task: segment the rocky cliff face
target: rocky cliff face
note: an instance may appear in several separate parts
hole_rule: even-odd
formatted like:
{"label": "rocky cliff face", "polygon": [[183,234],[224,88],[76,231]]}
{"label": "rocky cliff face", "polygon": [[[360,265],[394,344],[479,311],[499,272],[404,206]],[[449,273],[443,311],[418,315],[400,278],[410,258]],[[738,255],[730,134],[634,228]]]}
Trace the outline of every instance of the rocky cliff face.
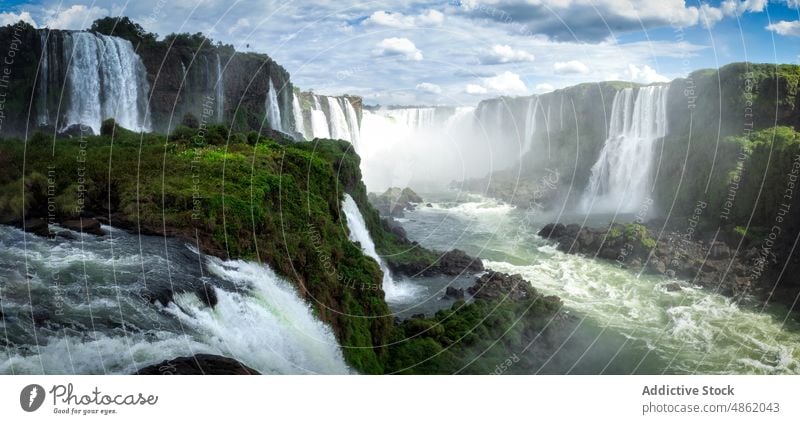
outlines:
{"label": "rocky cliff face", "polygon": [[48,132],[68,132],[71,126],[81,125],[97,134],[104,119],[113,118],[124,128],[140,131],[169,132],[182,122],[186,114],[205,124],[224,124],[240,131],[268,128],[294,135],[293,88],[288,72],[265,54],[238,53],[228,47],[216,46],[192,47],[167,40],[135,45],[126,39],[87,31],[69,31],[38,29],[26,24],[0,28],[0,55],[10,58],[0,89],[4,113],[0,136],[20,136],[38,129]]}
{"label": "rocky cliff face", "polygon": [[147,70],[147,76],[153,90],[150,103],[154,131],[167,132],[179,125],[186,114],[190,114],[200,121],[229,125],[238,130],[269,128],[275,124],[265,120],[270,82],[277,93],[280,115],[280,128],[287,132],[294,128],[292,109],[292,96],[293,88],[288,72],[266,55],[251,53],[233,53],[212,47],[199,49],[184,47],[171,47],[164,42],[152,47],[138,49]]}

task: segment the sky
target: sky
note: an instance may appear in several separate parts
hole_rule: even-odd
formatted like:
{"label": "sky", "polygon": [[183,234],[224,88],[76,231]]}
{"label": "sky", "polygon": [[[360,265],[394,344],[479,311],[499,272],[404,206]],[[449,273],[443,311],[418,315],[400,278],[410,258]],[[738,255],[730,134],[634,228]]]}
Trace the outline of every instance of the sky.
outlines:
{"label": "sky", "polygon": [[175,32],[198,32],[235,46],[237,50],[267,53],[290,72],[293,83],[302,89],[330,95],[347,94],[363,96],[368,104],[395,105],[473,105],[486,97],[531,95],[586,82],[619,80],[649,83],[668,81],[697,69],[712,68],[739,61],[800,64],[800,0],[444,0],[440,1],[254,0],[160,0],[34,1],[0,0],[0,26],[24,20],[38,27],[85,30],[97,17],[126,15],[160,37]]}

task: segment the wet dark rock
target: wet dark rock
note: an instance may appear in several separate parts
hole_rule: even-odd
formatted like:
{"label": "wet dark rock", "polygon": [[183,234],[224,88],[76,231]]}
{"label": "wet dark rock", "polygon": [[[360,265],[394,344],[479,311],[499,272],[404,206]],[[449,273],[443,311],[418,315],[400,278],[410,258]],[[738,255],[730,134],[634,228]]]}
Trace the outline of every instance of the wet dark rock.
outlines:
{"label": "wet dark rock", "polygon": [[682,289],[680,285],[681,284],[676,283],[672,282],[674,283],[669,283],[664,285],[664,288],[669,292],[674,292],[681,291]]}
{"label": "wet dark rock", "polygon": [[450,286],[448,286],[445,291],[445,295],[444,298],[447,299],[463,299],[465,295],[465,292],[463,288],[457,288]]}
{"label": "wet dark rock", "polygon": [[26,220],[25,220],[23,229],[27,232],[34,234],[41,237],[49,237],[49,227],[47,221],[43,219],[39,218],[31,218]]}
{"label": "wet dark rock", "polygon": [[80,219],[66,220],[60,223],[60,225],[71,230],[78,232],[100,236],[106,235],[102,229],[100,221],[93,218],[82,218]]}
{"label": "wet dark rock", "polygon": [[176,358],[142,368],[135,373],[139,375],[259,375],[259,372],[249,367],[234,359],[216,355],[206,354],[198,354],[193,356]]}
{"label": "wet dark rock", "polygon": [[404,216],[404,211],[414,210],[415,204],[422,203],[423,199],[410,188],[405,188],[391,187],[381,194],[370,193],[368,197],[370,202],[379,212],[383,216],[387,216],[400,217]]}
{"label": "wet dark rock", "polygon": [[207,283],[203,283],[196,291],[195,293],[202,303],[211,308],[215,307],[218,302],[218,298],[215,289],[213,285]]}
{"label": "wet dark rock", "polygon": [[158,302],[165,308],[169,303],[174,301],[174,295],[173,291],[167,288],[156,288],[156,289],[142,293],[142,298],[149,303],[153,303]]}
{"label": "wet dark rock", "polygon": [[521,275],[517,274],[512,275],[504,273],[490,271],[476,279],[476,283],[467,290],[474,298],[495,300],[499,299],[522,300],[532,299],[536,296],[536,292],[529,282],[523,279]]}
{"label": "wet dark rock", "polygon": [[36,326],[43,326],[50,320],[51,316],[50,312],[46,309],[41,308],[39,309],[34,309],[32,313],[32,320]]}
{"label": "wet dark rock", "polygon": [[76,138],[87,137],[95,135],[91,127],[85,126],[78,124],[73,124],[64,129],[60,134],[71,138]]}
{"label": "wet dark rock", "polygon": [[479,258],[475,258],[468,255],[463,251],[455,249],[443,254],[437,263],[438,268],[444,275],[458,275],[464,273],[476,273],[484,270],[483,263]]}

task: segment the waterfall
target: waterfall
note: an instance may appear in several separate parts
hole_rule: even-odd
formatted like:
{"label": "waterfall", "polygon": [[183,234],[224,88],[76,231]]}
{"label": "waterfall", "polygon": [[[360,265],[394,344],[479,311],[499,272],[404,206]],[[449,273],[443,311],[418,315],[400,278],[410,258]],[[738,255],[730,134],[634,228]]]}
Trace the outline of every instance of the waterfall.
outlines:
{"label": "waterfall", "polygon": [[295,130],[302,135],[303,139],[308,140],[308,136],[305,127],[303,116],[303,112],[298,99],[296,95],[293,92],[292,97],[292,109],[294,118],[295,126]]}
{"label": "waterfall", "polygon": [[239,359],[263,373],[274,374],[318,373],[333,374],[345,374],[349,371],[334,335],[330,328],[315,317],[311,307],[299,297],[293,288],[265,265],[238,260],[226,261],[211,257],[208,261],[208,269],[211,274],[249,290],[248,293],[216,289],[218,302],[214,309],[206,308],[193,293],[179,294],[167,310],[173,314],[184,324],[201,334],[200,342],[209,345],[231,357]]}
{"label": "waterfall", "polygon": [[39,78],[37,82],[40,98],[37,102],[37,121],[38,125],[50,125],[50,119],[48,105],[48,99],[49,95],[48,90],[48,84],[50,75],[49,56],[49,31],[40,31],[40,40],[42,48],[42,56],[40,68]]}
{"label": "waterfall", "polygon": [[[264,374],[296,374],[309,373],[342,374],[350,373],[332,329],[318,318],[310,304],[300,297],[292,285],[264,264],[240,260],[224,260],[209,256],[198,257],[197,249],[177,239],[134,235],[108,226],[103,229],[113,235],[115,249],[109,250],[107,237],[54,242],[7,226],[0,226],[0,273],[3,277],[3,304],[4,348],[0,350],[0,374],[130,374],[143,367],[177,357],[205,353],[234,358]],[[218,300],[213,309],[203,304],[196,293],[201,284],[212,286]],[[144,301],[141,294],[167,289],[175,296],[165,305]],[[31,319],[31,308],[52,308],[45,326],[37,326]],[[85,284],[85,279],[101,281],[114,275],[116,285]],[[57,287],[52,286],[49,275],[60,275]],[[79,266],[81,273],[72,272]]]}
{"label": "waterfall", "polygon": [[216,57],[217,61],[217,71],[216,94],[217,118],[218,122],[224,122],[224,84],[220,57],[217,53]]}
{"label": "waterfall", "polygon": [[436,109],[434,108],[399,108],[397,109],[391,109],[383,112],[384,115],[393,119],[415,130],[426,128],[430,128],[435,125]]}
{"label": "waterfall", "polygon": [[348,123],[338,99],[334,97],[326,97],[329,109],[330,134],[332,139],[349,140],[351,139],[350,131]]}
{"label": "waterfall", "polygon": [[265,108],[266,110],[268,123],[273,130],[279,131],[283,132],[281,121],[281,114],[277,94],[272,81],[270,77],[269,82],[269,90],[266,97],[266,104]]}
{"label": "waterfall", "polygon": [[356,150],[358,150],[360,141],[360,127],[358,117],[356,112],[349,98],[345,97],[342,101],[346,115],[351,137],[349,141],[352,143]]}
{"label": "waterfall", "polygon": [[528,105],[528,109],[526,115],[525,129],[524,134],[523,147],[519,157],[521,157],[528,153],[531,149],[533,144],[533,140],[536,130],[536,114],[539,107],[539,98],[535,96],[530,99]]}
{"label": "waterfall", "polygon": [[328,119],[324,112],[317,96],[313,95],[314,103],[314,107],[311,111],[312,134],[313,138],[330,139],[331,137],[328,124]]}
{"label": "waterfall", "polygon": [[403,301],[412,297],[419,291],[419,287],[408,283],[397,283],[392,279],[390,271],[384,260],[377,254],[374,243],[370,235],[362,215],[356,203],[349,194],[345,194],[342,206],[342,210],[345,214],[349,231],[349,239],[360,244],[364,254],[372,258],[378,263],[383,274],[382,287],[384,291],[386,301],[390,303]]}
{"label": "waterfall", "polygon": [[[150,131],[149,109],[147,103],[149,89],[145,67],[129,41],[116,37],[77,31],[60,33],[57,40],[49,42],[45,36],[41,38],[44,53],[42,77],[37,107],[40,113],[37,122],[60,124],[59,130],[64,130],[70,126],[80,124],[90,127],[95,134],[99,134],[102,121],[112,117],[120,126],[137,131]],[[66,71],[62,116],[55,119],[49,115],[50,105],[49,92],[56,88],[61,89],[59,78],[52,78],[50,67],[58,60],[70,66]],[[59,39],[63,43],[60,50],[58,45]],[[58,56],[59,50],[63,56]]]}
{"label": "waterfall", "polygon": [[639,89],[627,88],[617,92],[613,102],[608,137],[598,159],[591,169],[591,175],[588,187],[581,201],[581,206],[584,211],[615,211],[629,213],[639,210],[650,194],[655,142],[667,135],[667,105],[668,85],[640,87]]}

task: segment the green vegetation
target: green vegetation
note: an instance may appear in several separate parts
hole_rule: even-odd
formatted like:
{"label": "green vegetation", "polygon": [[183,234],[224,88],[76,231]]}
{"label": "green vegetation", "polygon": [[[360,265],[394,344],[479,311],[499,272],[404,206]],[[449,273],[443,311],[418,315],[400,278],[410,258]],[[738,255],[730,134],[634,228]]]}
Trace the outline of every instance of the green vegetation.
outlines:
{"label": "green vegetation", "polygon": [[636,223],[629,224],[616,224],[611,227],[608,232],[608,240],[614,245],[619,238],[626,243],[641,246],[647,249],[652,249],[656,247],[656,241],[652,236],[644,225]]}
{"label": "green vegetation", "polygon": [[340,204],[347,187],[364,193],[357,165],[359,161],[346,142],[281,144],[254,134],[236,134],[227,145],[216,138],[225,128],[209,128],[204,133],[183,127],[171,136],[135,134],[105,122],[104,135],[56,139],[37,132],[27,144],[20,140],[0,141],[0,186],[4,186],[0,200],[0,221],[7,224],[18,224],[24,212],[27,219],[48,218],[48,208],[51,203],[59,221],[82,215],[109,217],[112,224],[135,231],[171,235],[199,241],[204,251],[218,256],[263,261],[295,283],[301,295],[307,298],[323,320],[331,324],[344,349],[347,362],[360,372],[383,373],[383,347],[390,336],[391,319],[381,290],[361,288],[372,287],[381,280],[381,272],[375,261],[363,255],[358,247],[348,240]]}
{"label": "green vegetation", "polygon": [[[520,351],[538,336],[547,322],[559,310],[560,302],[554,299],[537,296],[534,300],[511,302],[477,300],[473,303],[457,302],[449,309],[437,312],[433,317],[425,318],[418,317],[405,321],[395,329],[386,371],[394,373],[415,374],[484,374],[496,372],[497,366],[505,363],[512,351],[516,356],[514,368],[507,369],[509,373],[527,373],[534,368],[532,354]],[[544,344],[546,337],[540,337],[537,342]]]}

